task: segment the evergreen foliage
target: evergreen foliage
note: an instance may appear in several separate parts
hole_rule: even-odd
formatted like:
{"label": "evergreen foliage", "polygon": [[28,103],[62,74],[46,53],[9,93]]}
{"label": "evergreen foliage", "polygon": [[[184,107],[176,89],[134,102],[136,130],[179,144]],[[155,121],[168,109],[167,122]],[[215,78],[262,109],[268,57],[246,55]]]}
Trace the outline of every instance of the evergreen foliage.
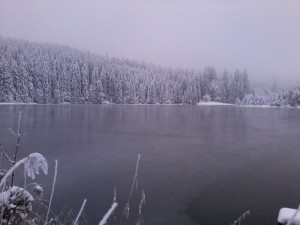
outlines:
{"label": "evergreen foliage", "polygon": [[249,94],[244,97],[242,104],[244,105],[265,106],[289,107],[295,107],[300,106],[300,87],[296,88],[293,88],[289,90],[287,90],[273,89],[272,91],[268,91],[264,94]]}
{"label": "evergreen foliage", "polygon": [[218,78],[216,71],[213,67],[206,67],[203,73],[180,69],[165,69],[158,66],[127,60],[93,54],[63,46],[47,44],[42,44],[4,38],[0,37],[0,102],[8,102],[61,103],[65,102],[76,103],[90,103],[99,104],[103,103],[130,104],[168,104],[172,103],[179,104],[195,104],[203,100],[204,95],[214,101],[233,103],[238,99],[242,100],[246,94],[251,93],[247,73],[240,73],[238,69],[232,77],[225,71],[222,79]]}

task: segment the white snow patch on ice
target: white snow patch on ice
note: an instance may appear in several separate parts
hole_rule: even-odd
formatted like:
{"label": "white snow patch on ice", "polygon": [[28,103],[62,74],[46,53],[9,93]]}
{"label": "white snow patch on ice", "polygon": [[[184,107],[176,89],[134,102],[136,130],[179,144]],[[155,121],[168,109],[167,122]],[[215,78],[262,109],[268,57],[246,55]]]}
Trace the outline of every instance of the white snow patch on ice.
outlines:
{"label": "white snow patch on ice", "polygon": [[124,105],[128,106],[126,105],[133,106],[163,106],[161,105],[165,106],[163,105],[172,106],[180,106],[185,105],[187,104],[177,103],[156,103],[152,104],[148,103],[134,103],[132,104],[126,103],[122,104],[118,104],[120,105]]}
{"label": "white snow patch on ice", "polygon": [[242,107],[253,108],[288,108],[286,107],[280,107],[276,106],[262,105],[242,105]]}
{"label": "white snow patch on ice", "polygon": [[226,105],[230,106],[231,105],[232,107],[233,104],[219,102],[214,102],[212,101],[208,102],[200,102],[196,104],[201,106],[203,105],[207,106],[205,105],[210,106],[217,106]]}
{"label": "white snow patch on ice", "polygon": [[11,103],[0,103],[0,105],[38,105],[38,103],[20,103],[15,102]]}

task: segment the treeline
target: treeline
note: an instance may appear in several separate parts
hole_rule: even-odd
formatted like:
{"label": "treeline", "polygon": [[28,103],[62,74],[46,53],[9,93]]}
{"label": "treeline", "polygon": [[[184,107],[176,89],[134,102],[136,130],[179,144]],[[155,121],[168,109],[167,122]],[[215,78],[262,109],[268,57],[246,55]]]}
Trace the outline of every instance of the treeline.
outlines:
{"label": "treeline", "polygon": [[296,87],[289,90],[279,89],[273,89],[268,91],[264,91],[266,92],[262,94],[255,94],[253,91],[253,94],[249,94],[245,96],[242,102],[242,105],[266,106],[289,107],[295,107],[300,106],[300,87]]}
{"label": "treeline", "polygon": [[217,75],[216,70],[212,67],[206,67],[202,73],[189,70],[175,69],[165,69],[158,66],[122,59],[101,56],[63,46],[47,44],[42,44],[2,38],[0,36],[0,102],[24,102],[47,103],[60,103],[64,102],[77,103],[119,103],[134,104],[179,103],[194,104],[201,101],[216,101],[228,103],[241,102],[247,94],[251,93],[247,72],[236,70],[234,74],[228,74],[226,70],[221,76]]}

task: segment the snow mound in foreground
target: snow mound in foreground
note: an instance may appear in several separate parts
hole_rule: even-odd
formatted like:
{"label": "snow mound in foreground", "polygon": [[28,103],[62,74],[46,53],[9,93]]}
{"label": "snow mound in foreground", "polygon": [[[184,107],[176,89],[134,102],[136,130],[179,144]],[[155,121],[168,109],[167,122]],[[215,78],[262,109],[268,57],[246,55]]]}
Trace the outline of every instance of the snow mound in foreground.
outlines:
{"label": "snow mound in foreground", "polygon": [[296,225],[300,225],[300,213],[299,213],[295,215],[296,211],[297,211],[296,209],[286,208],[281,208],[279,212],[278,219],[278,223],[281,224],[288,224],[289,220],[293,217],[294,217],[291,224]]}

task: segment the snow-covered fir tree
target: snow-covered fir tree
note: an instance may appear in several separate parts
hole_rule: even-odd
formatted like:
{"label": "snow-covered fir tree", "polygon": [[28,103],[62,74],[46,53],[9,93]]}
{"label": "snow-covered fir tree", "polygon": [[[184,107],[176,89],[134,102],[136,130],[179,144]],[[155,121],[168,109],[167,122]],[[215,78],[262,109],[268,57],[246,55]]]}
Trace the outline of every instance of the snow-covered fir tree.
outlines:
{"label": "snow-covered fir tree", "polygon": [[[224,71],[223,77],[219,79],[215,67],[205,67],[203,73],[180,69],[165,69],[161,67],[129,60],[97,55],[87,52],[81,51],[64,46],[34,43],[18,40],[0,38],[0,102],[21,102],[54,103],[68,102],[73,103],[92,103],[99,104],[103,103],[138,104],[167,104],[171,103],[182,104],[195,104],[205,99],[230,103],[234,103],[237,98],[241,101],[245,95],[251,93],[247,74],[241,74],[238,70],[233,76]],[[298,99],[295,95],[292,99]]]}

